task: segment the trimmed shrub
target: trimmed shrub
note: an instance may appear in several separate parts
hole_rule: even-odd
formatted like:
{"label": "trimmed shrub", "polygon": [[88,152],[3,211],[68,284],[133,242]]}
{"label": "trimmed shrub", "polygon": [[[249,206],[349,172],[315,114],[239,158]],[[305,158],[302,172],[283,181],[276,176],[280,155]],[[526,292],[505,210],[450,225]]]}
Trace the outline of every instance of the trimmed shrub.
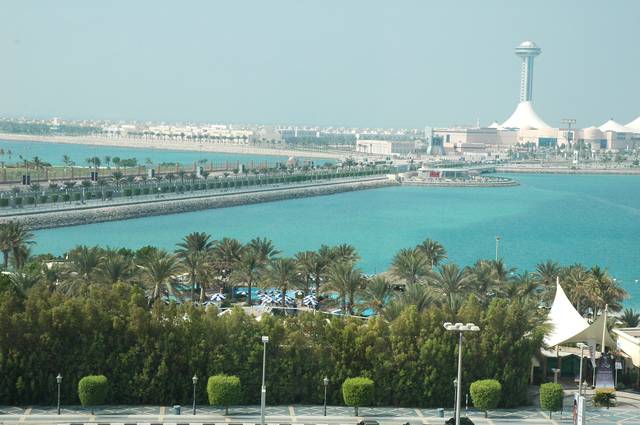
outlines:
{"label": "trimmed shrub", "polygon": [[140,188],[135,188],[133,191],[133,195],[137,196],[141,195],[142,191]]}
{"label": "trimmed shrub", "polygon": [[0,198],[0,207],[8,207],[9,205],[9,199],[7,198]]}
{"label": "trimmed shrub", "polygon": [[82,197],[82,195],[83,194],[75,192],[77,193],[73,193],[73,200],[76,201],[80,201]]}
{"label": "trimmed shrub", "polygon": [[225,407],[225,415],[228,415],[228,406],[239,403],[241,396],[241,385],[240,380],[237,376],[220,375],[210,376],[207,383],[207,392],[210,405],[217,405]]}
{"label": "trimmed shrub", "polygon": [[147,187],[146,187],[142,189],[142,193],[145,195],[148,195],[150,193],[150,189]]}
{"label": "trimmed shrub", "polygon": [[90,375],[82,378],[78,384],[78,396],[83,407],[90,407],[93,414],[93,407],[100,405],[105,404],[108,388],[108,379],[103,375]]}
{"label": "trimmed shrub", "polygon": [[57,194],[52,194],[51,197],[51,202],[54,203],[58,202],[59,198],[59,195]]}
{"label": "trimmed shrub", "polygon": [[497,408],[500,401],[501,392],[502,388],[500,383],[497,380],[488,379],[484,380],[479,380],[472,383],[470,387],[470,391],[473,403],[477,408],[483,410],[485,414],[485,419],[487,416],[487,411]]}
{"label": "trimmed shrub", "polygon": [[561,385],[556,383],[545,383],[540,386],[540,405],[542,410],[550,411],[549,412],[550,419],[553,411],[561,410],[564,396],[563,389]]}
{"label": "trimmed shrub", "polygon": [[29,205],[33,205],[35,202],[35,198],[36,197],[30,196],[26,198],[26,204]]}
{"label": "trimmed shrub", "polygon": [[342,387],[343,398],[346,405],[354,407],[354,412],[355,416],[358,416],[358,408],[361,406],[365,406],[369,405],[373,402],[374,392],[374,383],[371,379],[363,377],[357,377],[355,378],[348,378],[343,382]]}
{"label": "trimmed shrub", "polygon": [[597,389],[594,396],[593,395],[592,400],[595,406],[606,407],[608,410],[610,406],[616,404],[616,396],[614,392],[600,389]]}
{"label": "trimmed shrub", "polygon": [[127,197],[130,197],[132,194],[132,190],[129,188],[125,188],[123,191],[123,195]]}
{"label": "trimmed shrub", "polygon": [[22,203],[23,199],[20,197],[16,197],[15,199],[14,197],[14,202],[16,206],[18,206],[22,205]]}
{"label": "trimmed shrub", "polygon": [[106,191],[105,194],[105,199],[112,199],[113,195],[113,192],[111,191]]}
{"label": "trimmed shrub", "polygon": [[62,198],[64,202],[69,202],[71,199],[71,195],[67,193],[66,193],[62,195]]}
{"label": "trimmed shrub", "polygon": [[48,198],[46,195],[41,195],[39,198],[39,202],[43,204],[47,202]]}
{"label": "trimmed shrub", "polygon": [[[462,416],[460,418],[460,425],[474,425],[470,418]],[[455,422],[455,417],[452,417],[445,422],[445,425],[455,425],[456,421]]]}

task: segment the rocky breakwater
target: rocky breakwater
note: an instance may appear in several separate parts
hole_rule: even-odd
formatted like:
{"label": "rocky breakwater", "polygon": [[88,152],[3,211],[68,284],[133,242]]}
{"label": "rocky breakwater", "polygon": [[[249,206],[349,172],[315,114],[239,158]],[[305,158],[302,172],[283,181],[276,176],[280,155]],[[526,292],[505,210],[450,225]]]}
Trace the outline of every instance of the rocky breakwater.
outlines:
{"label": "rocky breakwater", "polygon": [[220,208],[316,196],[327,195],[344,192],[369,189],[397,185],[398,183],[385,177],[378,177],[344,182],[337,182],[291,187],[283,187],[266,190],[259,190],[237,193],[175,199],[130,204],[98,206],[94,208],[59,211],[44,211],[40,213],[21,216],[6,217],[0,218],[0,223],[12,220],[20,221],[33,230],[130,219],[158,215],[173,214],[207,209]]}

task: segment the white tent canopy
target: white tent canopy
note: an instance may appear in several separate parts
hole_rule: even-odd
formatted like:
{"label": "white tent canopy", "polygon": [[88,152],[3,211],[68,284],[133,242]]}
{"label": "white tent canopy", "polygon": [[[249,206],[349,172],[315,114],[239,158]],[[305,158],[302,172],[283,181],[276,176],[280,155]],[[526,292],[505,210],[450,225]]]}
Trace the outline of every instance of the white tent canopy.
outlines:
{"label": "white tent canopy", "polygon": [[[591,325],[579,314],[567,297],[558,280],[554,301],[550,312],[547,318],[547,323],[552,326],[551,332],[545,336],[544,343],[547,347],[551,347],[565,344],[580,343],[578,342],[594,344],[601,343],[604,336],[604,346],[615,347],[615,344],[610,335],[606,327],[606,315],[600,315]],[[604,347],[600,349],[604,352]]]}
{"label": "white tent canopy", "polygon": [[616,132],[630,132],[630,129],[618,123],[612,119],[610,119],[605,123],[598,127],[600,131],[605,132],[609,131]]}
{"label": "white tent canopy", "polygon": [[632,121],[626,124],[625,127],[637,132],[640,132],[640,115],[639,117]]}
{"label": "white tent canopy", "polygon": [[559,345],[574,336],[579,334],[589,327],[588,321],[580,315],[569,300],[558,282],[552,307],[547,318],[547,323],[553,328],[545,337],[544,342],[546,346],[551,347]]}
{"label": "white tent canopy", "polygon": [[525,129],[529,128],[538,129],[547,129],[552,128],[542,120],[533,109],[531,101],[525,101],[519,103],[512,114],[502,125],[503,128],[512,128]]}

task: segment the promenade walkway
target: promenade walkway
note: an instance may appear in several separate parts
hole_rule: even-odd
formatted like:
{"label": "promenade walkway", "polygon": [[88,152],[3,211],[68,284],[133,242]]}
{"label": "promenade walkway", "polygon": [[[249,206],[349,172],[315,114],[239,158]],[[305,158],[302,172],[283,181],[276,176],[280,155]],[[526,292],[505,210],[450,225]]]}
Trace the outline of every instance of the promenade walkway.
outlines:
{"label": "promenade walkway", "polygon": [[[76,406],[65,406],[62,410],[62,414],[58,416],[55,407],[33,406],[24,408],[0,406],[0,424],[121,424],[171,424],[254,425],[260,423],[260,406],[247,406],[231,408],[228,416],[224,416],[224,409],[207,406],[197,406],[197,415],[192,415],[192,406],[182,406],[182,415],[174,415],[172,407],[162,406],[110,406],[96,409],[93,416],[89,410]],[[452,409],[445,409],[444,418],[438,417],[438,409],[406,408],[360,408],[359,417],[353,416],[353,408],[341,406],[328,406],[327,416],[323,416],[323,406],[267,406],[266,411],[266,422],[270,425],[354,425],[360,421],[377,422],[381,425],[400,425],[404,424],[417,425],[442,424],[453,415]],[[477,424],[572,424],[571,400],[566,397],[564,413],[556,412],[550,419],[548,412],[542,412],[539,408],[529,407],[514,409],[502,409],[489,412],[489,417],[485,419],[483,412],[472,409],[462,411]],[[588,407],[586,413],[587,425],[605,425],[640,424],[640,408],[636,405],[626,405],[609,409]]]}

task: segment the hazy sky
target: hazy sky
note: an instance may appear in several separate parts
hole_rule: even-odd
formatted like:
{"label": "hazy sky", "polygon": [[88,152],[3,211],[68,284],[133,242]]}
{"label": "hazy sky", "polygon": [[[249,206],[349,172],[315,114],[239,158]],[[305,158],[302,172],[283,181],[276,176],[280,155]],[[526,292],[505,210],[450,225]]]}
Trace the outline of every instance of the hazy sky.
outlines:
{"label": "hazy sky", "polygon": [[612,117],[624,124],[640,115],[640,1],[517,1],[511,0],[427,1],[267,0],[245,1],[65,1],[2,0],[0,4],[0,115],[107,119],[403,127],[481,123],[505,120],[516,106],[519,93],[519,60],[512,51],[523,40],[532,39],[544,50],[536,60],[533,97],[536,110],[548,123],[557,125],[562,117],[576,117],[579,126],[598,125]]}

